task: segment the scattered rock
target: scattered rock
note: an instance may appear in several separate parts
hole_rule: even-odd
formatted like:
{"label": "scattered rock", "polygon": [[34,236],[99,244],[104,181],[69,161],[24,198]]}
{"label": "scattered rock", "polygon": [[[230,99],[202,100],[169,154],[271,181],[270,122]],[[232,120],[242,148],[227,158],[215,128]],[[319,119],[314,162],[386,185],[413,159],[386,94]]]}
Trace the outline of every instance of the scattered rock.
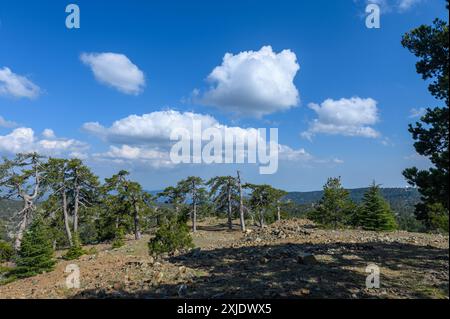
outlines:
{"label": "scattered rock", "polygon": [[187,292],[187,285],[183,284],[179,286],[178,291],[178,296],[181,297],[185,297]]}
{"label": "scattered rock", "polygon": [[309,253],[300,253],[297,257],[297,262],[300,264],[309,265],[313,265],[318,263],[314,255]]}

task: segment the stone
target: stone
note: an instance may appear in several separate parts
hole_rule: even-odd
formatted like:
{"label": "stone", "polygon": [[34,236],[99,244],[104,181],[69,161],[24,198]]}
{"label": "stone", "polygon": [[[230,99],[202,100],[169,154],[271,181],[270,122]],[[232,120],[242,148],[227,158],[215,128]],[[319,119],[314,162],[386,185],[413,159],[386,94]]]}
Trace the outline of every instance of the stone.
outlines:
{"label": "stone", "polygon": [[186,295],[187,291],[187,285],[183,284],[179,286],[178,291],[178,296],[180,297],[184,297]]}
{"label": "stone", "polygon": [[309,253],[299,253],[297,257],[297,261],[299,264],[310,265],[316,264],[318,263],[314,255]]}

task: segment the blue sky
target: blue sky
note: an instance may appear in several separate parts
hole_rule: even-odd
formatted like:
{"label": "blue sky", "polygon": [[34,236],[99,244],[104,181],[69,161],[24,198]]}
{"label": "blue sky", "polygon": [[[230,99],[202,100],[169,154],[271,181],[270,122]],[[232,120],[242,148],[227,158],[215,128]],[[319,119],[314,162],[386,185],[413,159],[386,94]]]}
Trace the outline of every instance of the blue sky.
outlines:
{"label": "blue sky", "polygon": [[[401,35],[420,24],[429,24],[436,17],[447,19],[444,0],[378,0],[381,10],[381,29],[368,29],[365,25],[365,0],[271,1],[72,1],[80,7],[81,29],[66,29],[66,1],[0,1],[0,154],[9,156],[18,151],[39,150],[51,156],[81,156],[103,178],[122,168],[130,170],[133,177],[149,189],[161,189],[192,173],[207,178],[217,174],[233,174],[238,167],[247,181],[270,184],[280,188],[303,191],[320,189],[329,176],[342,176],[344,186],[351,188],[367,186],[374,179],[385,186],[407,186],[400,171],[413,165],[424,167],[428,165],[426,160],[415,155],[407,125],[416,120],[412,115],[424,107],[440,105],[428,93],[426,84],[415,71],[416,58],[400,45]],[[188,117],[212,118],[215,124],[245,129],[277,126],[279,130],[279,143],[288,147],[287,160],[280,159],[278,173],[271,175],[259,175],[257,165],[198,164],[165,165],[164,154],[167,136],[164,123],[175,124]],[[225,53],[230,53],[229,65],[223,61]],[[221,76],[210,76],[217,66]],[[256,73],[261,81],[252,82]],[[97,123],[96,129],[86,123]]]}

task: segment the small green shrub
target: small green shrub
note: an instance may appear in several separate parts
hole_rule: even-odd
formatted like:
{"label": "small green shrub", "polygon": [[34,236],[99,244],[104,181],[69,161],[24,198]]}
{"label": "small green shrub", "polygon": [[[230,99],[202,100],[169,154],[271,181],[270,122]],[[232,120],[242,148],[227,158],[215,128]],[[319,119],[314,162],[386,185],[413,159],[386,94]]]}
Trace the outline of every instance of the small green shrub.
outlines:
{"label": "small green shrub", "polygon": [[92,247],[86,250],[85,251],[86,254],[89,255],[94,255],[98,253],[98,250],[94,247]]}
{"label": "small green shrub", "polygon": [[122,227],[119,227],[116,232],[115,238],[112,243],[112,249],[119,248],[125,245],[125,236],[124,231]]}
{"label": "small green shrub", "polygon": [[155,254],[167,252],[172,252],[177,249],[188,248],[192,248],[193,246],[192,238],[189,232],[189,228],[184,221],[177,219],[173,219],[165,223],[160,226],[155,235],[155,237],[150,240],[148,244],[150,254]]}
{"label": "small green shrub", "polygon": [[0,262],[6,262],[11,260],[14,254],[14,252],[13,248],[10,243],[6,242],[7,241],[0,240]]}
{"label": "small green shrub", "polygon": [[3,285],[5,285],[9,283],[14,281],[16,278],[12,276],[9,275],[12,269],[13,268],[2,266],[0,264],[0,286]]}
{"label": "small green shrub", "polygon": [[69,249],[65,255],[64,254],[63,259],[68,260],[73,260],[78,259],[78,258],[86,253],[81,246],[79,238],[77,234],[76,233],[73,237],[73,244]]}

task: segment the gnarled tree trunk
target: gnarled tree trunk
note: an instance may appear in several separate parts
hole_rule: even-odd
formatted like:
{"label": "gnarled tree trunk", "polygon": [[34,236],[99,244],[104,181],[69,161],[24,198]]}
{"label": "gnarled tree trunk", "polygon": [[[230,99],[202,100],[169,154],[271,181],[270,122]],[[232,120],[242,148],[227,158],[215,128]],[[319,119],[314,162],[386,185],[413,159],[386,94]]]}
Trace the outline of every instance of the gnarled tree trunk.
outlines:
{"label": "gnarled tree trunk", "polygon": [[138,240],[141,238],[141,235],[139,227],[139,207],[137,203],[135,201],[134,206],[134,227],[135,239]]}
{"label": "gnarled tree trunk", "polygon": [[70,228],[69,221],[69,217],[67,209],[67,199],[65,189],[62,189],[62,203],[63,207],[64,223],[65,227],[67,236],[71,247],[73,246],[72,234]]}
{"label": "gnarled tree trunk", "polygon": [[228,185],[227,192],[228,210],[228,227],[231,231],[232,229],[232,207],[231,190],[231,185]]}
{"label": "gnarled tree trunk", "polygon": [[239,192],[240,200],[239,204],[240,222],[241,230],[244,231],[246,230],[244,215],[243,198],[241,181],[240,177],[240,173],[241,172],[237,171],[237,177]]}
{"label": "gnarled tree trunk", "polygon": [[79,208],[79,197],[80,189],[79,185],[76,185],[75,189],[74,200],[73,222],[73,230],[76,235],[78,232],[78,226]]}

